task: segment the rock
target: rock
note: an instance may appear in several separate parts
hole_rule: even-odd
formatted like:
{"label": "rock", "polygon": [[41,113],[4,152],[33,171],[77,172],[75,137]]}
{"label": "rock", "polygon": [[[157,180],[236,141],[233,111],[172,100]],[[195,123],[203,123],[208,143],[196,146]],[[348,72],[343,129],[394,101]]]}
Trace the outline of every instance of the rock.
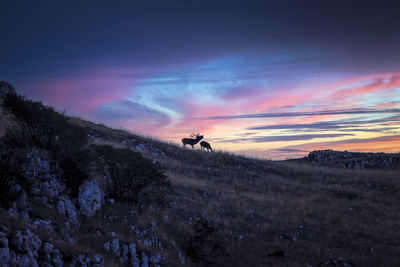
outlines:
{"label": "rock", "polygon": [[133,267],[140,267],[140,262],[138,258],[136,257],[134,257],[130,259],[130,265]]}
{"label": "rock", "polygon": [[29,214],[27,210],[24,210],[20,212],[19,216],[21,221],[26,223],[29,222]]}
{"label": "rock", "polygon": [[10,252],[8,247],[4,247],[6,248],[0,248],[0,266],[8,266],[8,264],[10,261]]}
{"label": "rock", "polygon": [[7,94],[11,94],[15,95],[16,93],[15,88],[9,83],[4,81],[0,81],[0,98],[4,98]]}
{"label": "rock", "polygon": [[43,245],[43,249],[44,253],[52,254],[50,253],[52,253],[54,249],[54,245],[50,243],[46,242]]}
{"label": "rock", "polygon": [[155,263],[153,264],[157,264],[161,262],[162,258],[163,258],[161,254],[157,253],[153,254],[150,258],[150,262]]}
{"label": "rock", "polygon": [[22,188],[19,196],[16,201],[17,208],[20,210],[22,210],[26,209],[27,205],[27,199],[28,201],[27,195],[23,189]]}
{"label": "rock", "polygon": [[96,211],[100,209],[102,204],[104,200],[104,194],[100,188],[96,180],[92,180],[90,181],[86,180],[79,188],[79,193],[78,200],[80,207],[80,209],[81,213],[87,217],[90,217],[94,215]]}
{"label": "rock", "polygon": [[57,255],[59,254],[55,255],[52,258],[51,262],[54,266],[59,267],[63,267],[64,263],[61,258],[61,255]]}
{"label": "rock", "polygon": [[17,231],[13,237],[11,241],[13,245],[18,249],[16,250],[22,251],[23,249],[23,242],[22,233],[21,231]]}
{"label": "rock", "polygon": [[149,259],[147,255],[146,256],[145,252],[142,252],[141,259],[142,257],[142,267],[148,267],[149,265]]}
{"label": "rock", "polygon": [[8,211],[8,215],[13,218],[17,219],[19,215],[17,210],[15,209],[17,208],[11,207]]}
{"label": "rock", "polygon": [[120,248],[119,239],[113,239],[110,244],[110,248],[112,253],[118,256],[120,255]]}
{"label": "rock", "polygon": [[33,223],[33,225],[35,225],[44,229],[48,231],[49,232],[53,232],[53,227],[51,225],[51,221],[48,221],[40,219],[36,219]]}
{"label": "rock", "polygon": [[128,262],[129,258],[128,257],[129,249],[127,244],[122,244],[121,249],[121,254],[120,261],[121,263],[125,263]]}
{"label": "rock", "polygon": [[49,177],[50,173],[50,163],[48,159],[48,155],[47,151],[41,151],[37,149],[32,149],[26,156],[26,162],[22,164],[22,168],[26,175],[31,178],[45,178]]}
{"label": "rock", "polygon": [[132,242],[132,243],[129,244],[129,251],[131,258],[137,257],[136,256],[136,252],[137,254],[136,249],[136,244]]}
{"label": "rock", "polygon": [[127,244],[123,244],[121,247],[122,251],[121,252],[121,256],[124,257],[128,256],[129,249]]}
{"label": "rock", "polygon": [[78,264],[78,266],[104,266],[104,257],[98,254],[80,254],[76,257],[76,261]]}
{"label": "rock", "polygon": [[185,265],[185,257],[182,251],[179,251],[178,254],[178,256],[182,265]]}
{"label": "rock", "polygon": [[104,260],[103,256],[102,256],[98,254],[94,254],[93,256],[92,254],[92,262],[96,264],[103,264]]}
{"label": "rock", "polygon": [[78,225],[78,214],[76,209],[72,201],[65,196],[64,196],[60,198],[60,199],[57,203],[57,208],[58,212],[66,216],[69,221],[75,225]]}
{"label": "rock", "polygon": [[[23,232],[19,230],[15,233],[15,234],[11,241],[13,245],[17,250],[17,252],[25,253],[30,257],[28,258],[38,257],[38,252],[42,244],[42,242],[37,234],[35,234],[28,228]],[[26,260],[24,259],[19,259],[24,261]]]}
{"label": "rock", "polygon": [[57,203],[56,207],[58,212],[64,215],[66,214],[65,204],[63,200],[59,200]]}
{"label": "rock", "polygon": [[107,241],[104,245],[104,247],[103,245],[104,249],[106,249],[108,252],[110,249],[110,245],[111,241]]}
{"label": "rock", "polygon": [[10,266],[15,266],[17,265],[16,258],[16,253],[13,251],[11,251],[9,255],[10,258],[9,262]]}
{"label": "rock", "polygon": [[7,238],[5,234],[6,233],[0,232],[0,248],[7,248],[9,243]]}

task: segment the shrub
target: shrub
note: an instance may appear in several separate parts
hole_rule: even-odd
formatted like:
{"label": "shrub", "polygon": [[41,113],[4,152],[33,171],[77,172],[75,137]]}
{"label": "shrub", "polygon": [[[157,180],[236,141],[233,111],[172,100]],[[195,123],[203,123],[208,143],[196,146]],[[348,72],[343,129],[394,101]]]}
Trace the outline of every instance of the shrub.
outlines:
{"label": "shrub", "polygon": [[7,94],[4,100],[3,106],[9,113],[13,114],[19,127],[14,134],[18,139],[17,142],[27,146],[36,146],[48,149],[54,151],[61,151],[66,154],[78,151],[87,142],[87,133],[83,128],[69,123],[66,116],[55,111],[53,107],[46,106],[39,102],[25,99],[25,97],[14,94]]}
{"label": "shrub", "polygon": [[82,170],[78,163],[71,158],[70,157],[66,157],[60,161],[60,167],[63,171],[63,174],[62,179],[69,190],[70,188],[71,194],[73,197],[77,197],[79,193],[79,188],[83,181],[89,178],[85,171]]}
{"label": "shrub", "polygon": [[16,200],[20,192],[15,192],[11,189],[13,185],[18,185],[22,187],[28,193],[28,183],[20,169],[2,160],[0,163],[0,205],[5,208],[9,208],[10,203]]}
{"label": "shrub", "polygon": [[109,193],[111,197],[121,201],[132,202],[140,208],[141,207],[148,203],[164,204],[166,195],[170,192],[171,187],[162,167],[157,164],[153,164],[151,160],[144,158],[140,153],[127,149],[119,149],[108,146],[92,146],[97,155],[105,162],[107,170],[111,176],[112,181],[109,181]]}
{"label": "shrub", "polygon": [[54,108],[46,106],[41,103],[26,99],[22,96],[14,94],[7,94],[5,98],[3,106],[10,113],[14,115],[18,127],[7,129],[6,134],[2,140],[9,148],[24,148],[33,146],[43,148],[51,154],[53,158],[60,162],[60,166],[63,171],[63,179],[66,185],[75,197],[78,193],[79,187],[83,180],[87,179],[87,175],[84,170],[89,159],[88,155],[88,151],[85,147],[87,140],[87,133],[85,129],[76,125],[69,123],[67,117],[55,111]]}
{"label": "shrub", "polygon": [[223,236],[219,231],[217,225],[211,221],[205,219],[201,217],[193,223],[193,228],[194,234],[183,245],[183,249],[186,255],[195,263],[200,263],[201,265],[210,266],[219,265],[216,263],[221,262],[220,257],[228,256],[224,248],[225,246]]}

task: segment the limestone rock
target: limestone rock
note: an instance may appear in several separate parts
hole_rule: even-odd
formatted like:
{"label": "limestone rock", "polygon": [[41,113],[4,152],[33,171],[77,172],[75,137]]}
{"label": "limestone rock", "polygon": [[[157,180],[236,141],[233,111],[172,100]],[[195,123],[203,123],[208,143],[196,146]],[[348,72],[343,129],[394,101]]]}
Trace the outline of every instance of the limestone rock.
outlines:
{"label": "limestone rock", "polygon": [[7,94],[16,94],[15,88],[9,83],[4,81],[0,81],[0,98],[4,98]]}
{"label": "limestone rock", "polygon": [[58,212],[66,216],[70,222],[74,224],[74,225],[78,225],[78,214],[76,209],[74,205],[70,199],[64,196],[60,198],[57,203],[57,208]]}
{"label": "limestone rock", "polygon": [[96,212],[96,211],[100,209],[102,204],[104,201],[104,194],[100,188],[96,180],[86,180],[79,188],[79,193],[78,200],[80,207],[80,209],[81,213],[87,217],[89,217],[93,216]]}

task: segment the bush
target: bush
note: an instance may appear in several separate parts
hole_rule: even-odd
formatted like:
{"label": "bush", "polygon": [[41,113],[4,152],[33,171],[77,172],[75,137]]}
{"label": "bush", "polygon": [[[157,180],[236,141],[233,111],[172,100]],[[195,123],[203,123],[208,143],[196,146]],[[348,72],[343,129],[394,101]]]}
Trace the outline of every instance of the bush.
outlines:
{"label": "bush", "polygon": [[85,145],[87,142],[87,131],[83,128],[69,123],[67,117],[55,111],[54,108],[46,106],[41,103],[26,99],[22,96],[14,94],[7,94],[3,104],[4,108],[15,117],[18,127],[7,129],[6,134],[2,140],[7,147],[12,148],[18,148],[37,147],[46,149],[56,161],[60,162],[60,166],[63,171],[63,179],[66,185],[74,196],[78,195],[79,187],[83,180],[87,179],[87,175],[84,170],[89,159],[88,155],[88,151]]}
{"label": "bush", "polygon": [[66,157],[60,161],[60,167],[63,171],[63,174],[62,179],[65,184],[70,190],[73,197],[77,197],[79,193],[79,188],[83,181],[89,178],[85,171],[82,170],[78,163],[71,158],[70,157]]}
{"label": "bush", "polygon": [[92,146],[97,155],[105,162],[106,168],[110,175],[112,180],[109,181],[108,192],[111,197],[117,200],[128,202],[132,202],[140,208],[141,207],[148,203],[164,204],[166,195],[170,192],[171,187],[163,168],[157,164],[153,164],[151,160],[144,158],[140,153],[127,149],[119,149],[108,146]]}
{"label": "bush", "polygon": [[4,100],[3,106],[9,113],[13,114],[19,127],[13,133],[17,138],[20,145],[31,146],[36,146],[48,149],[54,151],[61,151],[68,154],[80,149],[87,141],[87,134],[85,130],[78,126],[69,123],[66,116],[55,111],[53,107],[49,107],[44,105],[40,102],[25,99],[25,97],[14,94],[7,94]]}
{"label": "bush", "polygon": [[204,266],[213,266],[217,265],[221,261],[220,257],[228,256],[224,248],[225,247],[224,240],[222,235],[219,231],[217,225],[211,221],[205,219],[201,217],[193,223],[193,228],[194,234],[183,245],[183,249],[186,255],[195,263],[199,263]]}
{"label": "bush", "polygon": [[8,163],[0,160],[0,205],[5,208],[9,208],[11,202],[16,201],[18,196],[19,196],[19,192],[15,192],[11,189],[13,185],[18,185],[22,187],[27,193],[28,191],[29,185],[22,172],[19,168],[15,167]]}

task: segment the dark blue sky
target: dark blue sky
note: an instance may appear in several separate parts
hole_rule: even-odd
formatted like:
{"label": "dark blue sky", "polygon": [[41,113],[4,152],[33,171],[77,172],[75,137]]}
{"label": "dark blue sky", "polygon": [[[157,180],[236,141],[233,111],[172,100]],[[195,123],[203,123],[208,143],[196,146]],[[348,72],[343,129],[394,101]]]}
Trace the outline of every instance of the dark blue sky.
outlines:
{"label": "dark blue sky", "polygon": [[1,1],[0,32],[3,39],[0,43],[1,73],[4,78],[15,81],[28,75],[49,75],[45,73],[76,66],[106,64],[143,64],[154,65],[191,61],[237,53],[253,52],[258,53],[287,50],[292,51],[315,50],[322,53],[334,54],[342,59],[359,66],[384,64],[387,68],[398,66],[399,58],[400,36],[399,1],[393,1],[39,1],[7,1]]}

